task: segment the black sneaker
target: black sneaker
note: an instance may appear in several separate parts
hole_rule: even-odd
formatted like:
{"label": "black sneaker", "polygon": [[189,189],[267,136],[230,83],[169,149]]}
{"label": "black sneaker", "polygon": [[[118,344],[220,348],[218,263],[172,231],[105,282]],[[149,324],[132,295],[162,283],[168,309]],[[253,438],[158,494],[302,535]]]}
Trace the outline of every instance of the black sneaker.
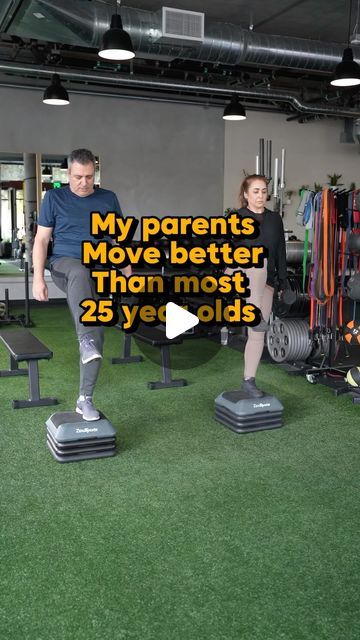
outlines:
{"label": "black sneaker", "polygon": [[248,396],[254,398],[260,398],[264,396],[266,394],[259,389],[257,387],[255,383],[255,378],[251,378],[244,380],[242,385],[241,390],[244,393]]}

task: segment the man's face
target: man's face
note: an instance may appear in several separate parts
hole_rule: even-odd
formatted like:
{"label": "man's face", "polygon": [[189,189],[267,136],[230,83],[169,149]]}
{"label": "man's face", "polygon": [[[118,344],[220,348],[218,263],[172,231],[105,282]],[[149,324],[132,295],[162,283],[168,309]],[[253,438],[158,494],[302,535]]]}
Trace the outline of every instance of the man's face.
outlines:
{"label": "man's face", "polygon": [[95,169],[93,163],[89,163],[84,165],[75,161],[72,162],[68,171],[70,190],[78,196],[83,197],[90,195],[94,190]]}

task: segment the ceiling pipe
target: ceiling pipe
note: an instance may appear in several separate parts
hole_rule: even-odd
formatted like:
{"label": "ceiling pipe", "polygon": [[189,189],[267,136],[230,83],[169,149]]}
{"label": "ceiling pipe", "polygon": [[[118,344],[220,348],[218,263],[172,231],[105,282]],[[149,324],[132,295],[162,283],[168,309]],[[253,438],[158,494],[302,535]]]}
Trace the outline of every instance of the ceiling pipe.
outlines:
{"label": "ceiling pipe", "polygon": [[[135,95],[132,93],[117,92],[102,90],[91,90],[70,88],[71,94],[101,97],[107,97],[121,99],[141,101],[157,102],[186,105],[195,106],[201,106],[206,109],[211,108],[223,109],[225,103],[208,100],[204,98],[190,99],[185,96],[179,97],[175,95],[167,97],[156,95],[156,97],[147,95]],[[27,84],[19,84],[15,82],[4,82],[0,80],[0,87],[30,90],[43,91],[45,87],[29,83]],[[251,110],[260,112],[283,113],[275,105],[270,108],[265,105],[260,104],[256,105],[251,105]]]}
{"label": "ceiling pipe", "polygon": [[[192,98],[188,98],[185,96],[179,97],[175,95],[167,97],[161,96],[135,95],[132,93],[108,91],[96,89],[92,90],[88,89],[70,88],[71,94],[116,98],[130,100],[155,102],[174,103],[183,105],[200,106],[207,108],[214,108],[223,109],[223,102],[211,102],[205,98],[200,98],[196,99]],[[10,80],[5,82],[5,81],[0,80],[0,87],[30,90],[34,90],[43,92],[45,87],[34,84],[30,82],[23,84]]]}
{"label": "ceiling pipe", "polygon": [[[150,90],[161,90],[184,91],[192,93],[209,94],[216,96],[228,97],[235,94],[244,98],[253,98],[268,101],[274,101],[288,104],[301,113],[328,115],[334,117],[343,117],[358,118],[360,114],[360,109],[342,109],[329,106],[312,104],[308,105],[300,101],[297,95],[290,92],[284,92],[275,90],[261,89],[230,88],[225,86],[221,87],[203,84],[189,84],[144,78],[133,76],[129,77],[118,74],[109,75],[102,73],[89,72],[84,70],[78,71],[71,71],[67,69],[57,68],[57,72],[64,78],[84,83],[85,82],[101,83],[125,87],[135,87]],[[55,72],[53,67],[33,67],[29,65],[19,65],[12,63],[0,63],[0,71],[11,72],[17,74],[31,74],[37,77],[49,76]]]}
{"label": "ceiling pipe", "polygon": [[320,120],[329,117],[323,114],[310,114],[306,115],[297,113],[299,114],[285,118],[287,122],[297,121],[302,124],[303,123],[318,120]]}
{"label": "ceiling pipe", "polygon": [[[136,52],[139,57],[164,58],[171,60],[178,58],[216,64],[279,67],[331,73],[341,58],[344,46],[338,44],[285,36],[271,35],[245,29],[234,24],[205,21],[205,36],[202,44],[192,45],[171,45],[162,43],[159,39],[162,35],[161,12],[153,12],[122,6],[121,11],[123,26],[131,37]],[[113,6],[97,1],[76,3],[71,0],[37,0],[38,7],[47,20],[45,32],[41,19],[38,33],[30,9],[22,11],[22,18],[14,21],[6,31],[10,34],[25,37],[57,42],[61,39],[62,44],[98,48],[104,33],[109,27]],[[354,56],[359,63],[359,48],[353,48]]]}

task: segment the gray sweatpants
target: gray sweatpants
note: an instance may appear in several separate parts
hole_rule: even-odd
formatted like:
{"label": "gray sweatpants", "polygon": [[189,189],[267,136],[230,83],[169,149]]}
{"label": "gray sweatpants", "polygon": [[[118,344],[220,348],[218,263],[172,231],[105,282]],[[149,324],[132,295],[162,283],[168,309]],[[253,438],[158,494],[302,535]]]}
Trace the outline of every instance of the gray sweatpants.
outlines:
{"label": "gray sweatpants", "polygon": [[[67,302],[74,321],[76,333],[79,341],[86,335],[93,339],[98,351],[102,354],[103,349],[104,331],[103,326],[84,326],[79,319],[85,310],[80,306],[80,302],[87,298],[97,299],[98,297],[93,280],[91,279],[89,269],[82,264],[80,259],[65,257],[56,259],[52,264],[51,269],[52,279],[56,286],[66,293]],[[92,396],[95,387],[101,364],[101,360],[95,360],[83,365],[80,358],[80,382],[79,391],[80,395]]]}

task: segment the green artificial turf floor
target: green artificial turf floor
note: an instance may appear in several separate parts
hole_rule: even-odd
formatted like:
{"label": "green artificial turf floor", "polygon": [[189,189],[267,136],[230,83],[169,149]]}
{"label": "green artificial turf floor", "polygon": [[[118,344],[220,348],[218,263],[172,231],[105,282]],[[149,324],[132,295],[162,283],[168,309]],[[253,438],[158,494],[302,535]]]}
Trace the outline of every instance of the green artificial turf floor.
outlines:
{"label": "green artificial turf floor", "polygon": [[15,261],[11,260],[7,260],[0,257],[0,277],[3,276],[11,277],[15,276],[24,278],[24,270],[19,269],[20,261],[18,260]]}
{"label": "green artificial turf floor", "polygon": [[[359,492],[360,408],[344,396],[336,398],[326,386],[309,384],[304,378],[289,376],[274,364],[261,364],[258,383],[279,398],[284,406],[284,428],[252,434],[234,434],[213,419],[214,399],[221,391],[238,387],[242,369],[242,354],[225,347],[206,365],[173,374],[188,379],[188,387],[149,391],[145,383],[159,378],[159,367],[149,360],[128,365],[110,365],[109,357],[120,354],[121,333],[107,327],[105,355],[94,401],[116,427],[119,451],[113,458],[58,464],[45,446],[45,421],[53,411],[74,409],[78,382],[78,352],[67,308],[42,306],[33,309],[34,332],[54,353],[54,359],[40,362],[41,395],[57,395],[60,406],[12,410],[11,399],[27,397],[27,377],[0,378],[0,459],[1,497],[0,639],[9,640],[359,640],[360,581],[359,575],[360,509]],[[191,359],[191,341],[173,349],[175,366],[178,353]],[[8,354],[0,343],[0,369],[8,368]]]}

